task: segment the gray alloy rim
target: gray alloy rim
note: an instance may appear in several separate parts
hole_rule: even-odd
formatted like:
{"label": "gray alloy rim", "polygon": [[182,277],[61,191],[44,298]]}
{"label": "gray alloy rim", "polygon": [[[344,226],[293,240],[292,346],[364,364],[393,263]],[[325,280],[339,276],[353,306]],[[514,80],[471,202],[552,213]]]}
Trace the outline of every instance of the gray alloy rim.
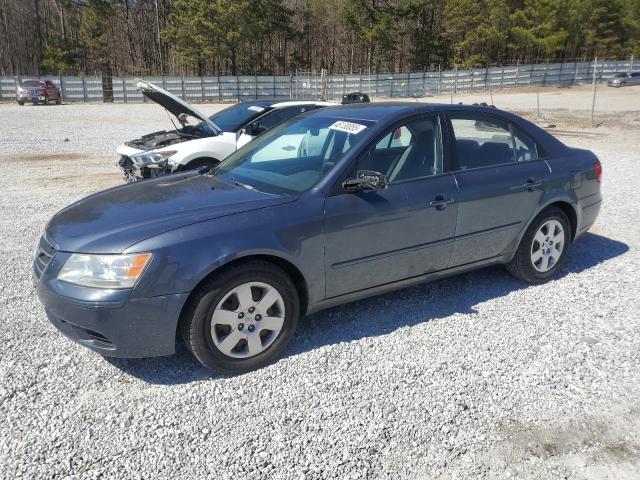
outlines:
{"label": "gray alloy rim", "polygon": [[558,220],[548,220],[541,225],[534,237],[531,248],[531,261],[534,268],[539,272],[544,273],[549,271],[556,266],[563,252],[565,240],[563,225]]}
{"label": "gray alloy rim", "polygon": [[260,282],[249,282],[237,286],[227,292],[217,305],[212,315],[211,324],[211,334],[214,344],[224,355],[234,358],[248,358],[256,356],[270,347],[279,335],[283,326],[285,315],[285,309],[283,297],[276,288],[268,284]]}

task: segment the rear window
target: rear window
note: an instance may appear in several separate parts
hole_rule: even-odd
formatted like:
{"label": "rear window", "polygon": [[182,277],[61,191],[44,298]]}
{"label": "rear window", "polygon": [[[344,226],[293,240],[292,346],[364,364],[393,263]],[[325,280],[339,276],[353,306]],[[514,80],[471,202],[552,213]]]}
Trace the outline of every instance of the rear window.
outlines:
{"label": "rear window", "polygon": [[44,83],[39,81],[25,81],[21,83],[21,87],[40,87],[44,85]]}

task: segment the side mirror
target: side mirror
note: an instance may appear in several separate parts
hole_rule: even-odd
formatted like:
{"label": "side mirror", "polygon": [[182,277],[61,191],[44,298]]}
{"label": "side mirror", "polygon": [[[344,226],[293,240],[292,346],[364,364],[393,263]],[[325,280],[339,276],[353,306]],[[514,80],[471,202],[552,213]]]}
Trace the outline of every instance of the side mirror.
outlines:
{"label": "side mirror", "polygon": [[345,180],[342,185],[343,189],[348,192],[385,189],[388,185],[388,181],[385,175],[378,172],[362,170],[357,172],[357,178]]}

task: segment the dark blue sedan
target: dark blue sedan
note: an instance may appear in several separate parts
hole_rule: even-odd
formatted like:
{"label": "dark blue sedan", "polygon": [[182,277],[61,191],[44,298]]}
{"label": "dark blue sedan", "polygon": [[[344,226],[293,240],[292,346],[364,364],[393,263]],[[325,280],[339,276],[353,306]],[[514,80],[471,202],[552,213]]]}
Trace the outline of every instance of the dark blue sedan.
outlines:
{"label": "dark blue sedan", "polygon": [[94,194],[55,214],[40,240],[34,262],[34,280],[50,321],[68,337],[102,354],[123,357],[140,357],[173,354],[177,337],[181,337],[195,357],[207,367],[226,372],[243,372],[273,362],[289,344],[300,317],[318,310],[422,282],[494,264],[505,264],[509,273],[532,285],[550,280],[560,268],[573,241],[593,224],[601,206],[601,164],[592,152],[568,147],[527,120],[499,110],[480,106],[390,103],[341,106],[313,111],[283,123],[236,152],[212,170],[194,171],[122,186]]}

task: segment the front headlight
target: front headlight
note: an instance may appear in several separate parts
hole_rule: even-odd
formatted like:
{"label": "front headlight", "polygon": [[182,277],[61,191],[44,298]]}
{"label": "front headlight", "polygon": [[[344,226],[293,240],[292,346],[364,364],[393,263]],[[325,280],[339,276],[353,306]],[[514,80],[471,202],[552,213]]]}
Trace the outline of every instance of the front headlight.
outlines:
{"label": "front headlight", "polygon": [[147,166],[152,165],[156,165],[163,164],[170,157],[176,153],[176,151],[162,151],[158,152],[145,152],[137,154],[131,156],[131,158],[134,162],[142,164]]}
{"label": "front headlight", "polygon": [[132,288],[143,272],[152,257],[151,253],[139,253],[137,254],[105,255],[83,254],[72,254],[67,260],[58,275],[58,279],[75,284],[88,287],[111,289],[121,289]]}

